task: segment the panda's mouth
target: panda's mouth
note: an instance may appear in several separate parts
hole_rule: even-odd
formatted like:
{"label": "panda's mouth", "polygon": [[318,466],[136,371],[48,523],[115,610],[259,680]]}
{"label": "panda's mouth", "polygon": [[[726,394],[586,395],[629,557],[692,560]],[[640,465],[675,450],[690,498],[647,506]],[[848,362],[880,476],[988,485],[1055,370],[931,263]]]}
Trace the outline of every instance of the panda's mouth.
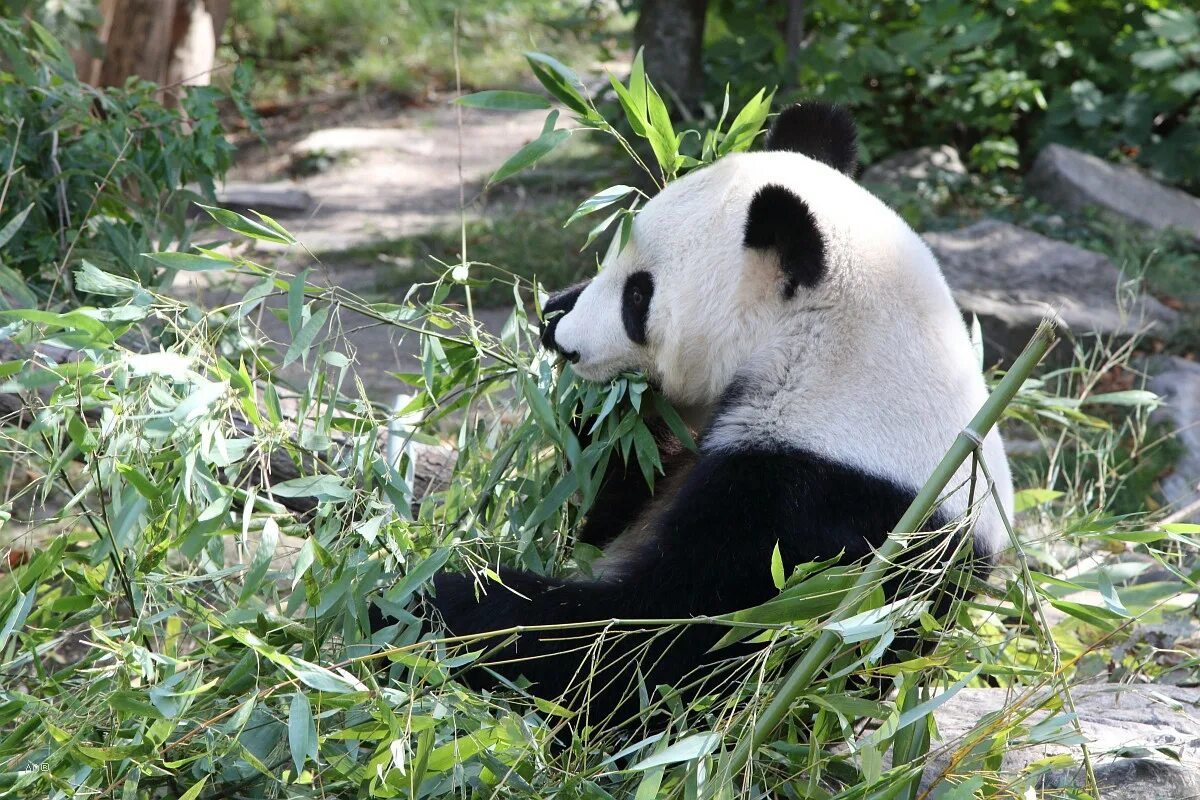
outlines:
{"label": "panda's mouth", "polygon": [[574,373],[579,377],[587,381],[595,383],[606,383],[614,379],[628,368],[611,361],[594,362],[590,363],[578,361],[570,364]]}

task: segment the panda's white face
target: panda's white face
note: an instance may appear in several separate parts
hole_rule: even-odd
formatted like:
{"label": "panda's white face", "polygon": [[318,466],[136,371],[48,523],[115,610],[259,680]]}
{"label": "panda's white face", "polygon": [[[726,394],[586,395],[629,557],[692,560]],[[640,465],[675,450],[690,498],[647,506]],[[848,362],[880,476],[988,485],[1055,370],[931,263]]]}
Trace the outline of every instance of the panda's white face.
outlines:
{"label": "panda's white face", "polygon": [[728,159],[673,183],[647,204],[635,221],[629,242],[577,296],[573,307],[559,319],[554,335],[557,348],[573,360],[576,373],[588,380],[604,381],[625,370],[646,371],[674,403],[690,407],[714,402],[739,366],[771,331],[773,318],[785,310],[779,271],[741,243],[749,195],[737,181],[736,159]]}

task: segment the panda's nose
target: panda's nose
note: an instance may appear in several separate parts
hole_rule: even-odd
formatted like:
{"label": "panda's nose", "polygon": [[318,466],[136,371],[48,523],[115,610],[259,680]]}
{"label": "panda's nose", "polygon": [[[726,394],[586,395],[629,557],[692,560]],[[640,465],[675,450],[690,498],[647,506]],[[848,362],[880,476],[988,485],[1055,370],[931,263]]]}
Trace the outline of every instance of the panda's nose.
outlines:
{"label": "panda's nose", "polygon": [[564,351],[554,337],[559,321],[573,309],[579,296],[586,287],[590,281],[577,285],[551,296],[542,308],[543,322],[541,334],[541,340],[544,347],[562,354],[566,359],[572,363],[578,362],[580,355],[578,351]]}

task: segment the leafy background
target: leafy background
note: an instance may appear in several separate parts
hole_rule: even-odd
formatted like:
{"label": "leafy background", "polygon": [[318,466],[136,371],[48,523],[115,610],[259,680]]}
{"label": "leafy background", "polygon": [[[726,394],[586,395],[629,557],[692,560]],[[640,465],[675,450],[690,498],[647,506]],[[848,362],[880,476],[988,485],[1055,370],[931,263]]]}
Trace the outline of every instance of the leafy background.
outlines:
{"label": "leafy background", "polygon": [[[1163,651],[1145,631],[1195,616],[1195,528],[1149,512],[1154,477],[1170,462],[1169,435],[1149,423],[1158,399],[1139,387],[1136,341],[1059,344],[1059,365],[1024,380],[1002,422],[1009,438],[1040,443],[1014,462],[1021,489],[1012,558],[946,621],[909,606],[885,608],[874,590],[850,596],[861,613],[827,625],[857,572],[809,566],[775,578],[782,594],[773,604],[711,623],[763,639],[766,648],[726,665],[725,694],[686,706],[675,692],[641,686],[658,729],[624,738],[599,731],[563,744],[566,711],[515,686],[474,693],[455,680],[484,650],[425,627],[427,583],[440,568],[485,572],[499,564],[585,573],[590,553],[571,539],[611,458],[633,458],[651,476],[658,457],[639,410],[670,410],[636,375],[599,387],[580,383],[538,351],[532,323],[542,291],[523,274],[446,256],[435,280],[387,302],[311,283],[315,260],[291,270],[245,257],[245,239],[303,250],[274,219],[207,208],[200,234],[185,208],[230,164],[216,109],[249,116],[245,76],[217,89],[190,90],[181,108],[165,110],[141,83],[101,92],[79,83],[50,29],[4,22],[0,103],[5,173],[0,229],[3,262],[4,534],[37,546],[10,550],[0,587],[0,791],[18,797],[546,797],[915,797],[924,760],[938,748],[951,758],[938,797],[1027,796],[1050,771],[1090,760],[1070,705],[1078,682],[1191,682],[1197,658]],[[1076,72],[1053,73],[1020,42],[1035,27],[1053,43],[1072,8],[1061,3],[986,4],[968,13],[940,4],[814,5],[813,29],[846,36],[814,38],[809,69],[831,55],[808,92],[846,92],[866,115],[868,153],[950,137],[1000,173],[956,187],[925,187],[904,200],[909,218],[950,224],[946,208],[1034,219],[1045,210],[1024,201],[992,151],[1023,157]],[[560,59],[538,52],[518,62],[536,84],[461,98],[464,106],[545,108],[546,129],[492,178],[497,186],[518,185],[573,137],[599,137],[629,170],[579,194],[562,215],[579,238],[618,247],[638,202],[675,176],[727,152],[750,147],[771,106],[798,88],[733,67],[734,55],[756,63],[733,23],[751,13],[737,4],[715,7],[709,70],[744,76],[710,100],[713,113],[688,121],[669,107],[638,66],[598,98]],[[406,397],[395,406],[366,395],[346,332],[368,323],[420,340],[421,369],[395,376]],[[835,667],[790,697],[788,718],[740,765],[738,747],[780,688],[791,654],[808,652],[821,631],[839,630]],[[1121,23],[1123,55],[1170,49],[1194,66],[1187,8],[1099,5]],[[936,742],[932,714],[967,687],[1012,687],[1012,702],[954,742]],[[228,272],[249,287],[223,305],[203,309],[165,291],[181,273]],[[1130,130],[1145,135],[1146,115],[1102,116],[1086,143],[1120,158]],[[1088,77],[1114,97],[1131,94],[1129,80],[1160,87],[1186,70],[1154,70],[1152,63]],[[937,647],[917,662],[879,666],[876,649],[905,628],[916,628]],[[908,120],[899,112],[953,78],[968,88],[956,113]],[[1083,220],[1078,231],[1138,264],[1159,246]],[[421,495],[415,465],[429,448],[453,448],[454,478]],[[255,42],[295,29],[309,41],[328,33],[304,21],[335,6],[297,3]],[[1012,775],[999,772],[1003,752],[1053,741],[1072,748]],[[512,301],[513,315],[498,337],[485,331],[470,311],[483,293]],[[1195,252],[1179,242],[1165,250],[1163,281],[1195,264]],[[1074,59],[1105,54],[1112,44],[1069,32]],[[368,597],[400,621],[373,634],[365,622]],[[42,15],[58,33],[86,32],[89,18]],[[880,60],[880,79],[853,74],[849,52]],[[921,42],[949,37],[949,56],[924,63]],[[1003,41],[1026,77],[996,76]],[[895,689],[885,701],[864,692],[852,673]],[[372,5],[361,16],[377,23],[397,6]],[[272,340],[262,319],[283,319],[286,333]],[[372,86],[369,71],[334,77]],[[1195,130],[1193,108],[1173,130]],[[964,74],[937,77],[943,62]]]}

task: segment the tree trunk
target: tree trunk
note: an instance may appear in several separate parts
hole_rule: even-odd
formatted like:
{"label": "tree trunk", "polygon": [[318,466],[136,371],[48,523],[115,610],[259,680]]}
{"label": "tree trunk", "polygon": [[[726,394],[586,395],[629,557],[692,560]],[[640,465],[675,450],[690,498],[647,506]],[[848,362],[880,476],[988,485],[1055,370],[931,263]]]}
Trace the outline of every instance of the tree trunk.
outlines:
{"label": "tree trunk", "polygon": [[694,108],[702,97],[704,88],[702,63],[703,37],[708,0],[643,0],[634,32],[635,46],[644,48],[644,61],[647,73],[654,84],[687,108]]}
{"label": "tree trunk", "polygon": [[785,31],[785,45],[786,59],[789,67],[793,67],[797,62],[804,33],[805,0],[789,0]]}
{"label": "tree trunk", "polygon": [[190,0],[190,2],[181,2],[176,9],[172,40],[171,55],[166,77],[166,85],[208,85],[211,81],[211,73],[215,65],[215,57],[221,34],[230,4],[229,0]]}
{"label": "tree trunk", "polygon": [[105,47],[104,58],[77,63],[79,75],[83,80],[102,86],[120,85],[134,75],[164,86],[209,84],[221,33],[229,12],[230,0],[102,0],[100,7],[104,20],[99,36]]}
{"label": "tree trunk", "polygon": [[120,86],[133,75],[161,84],[165,81],[167,64],[170,56],[171,36],[177,0],[113,0],[104,3],[105,19],[101,34],[105,44],[105,54],[100,64],[96,83],[105,86]]}

